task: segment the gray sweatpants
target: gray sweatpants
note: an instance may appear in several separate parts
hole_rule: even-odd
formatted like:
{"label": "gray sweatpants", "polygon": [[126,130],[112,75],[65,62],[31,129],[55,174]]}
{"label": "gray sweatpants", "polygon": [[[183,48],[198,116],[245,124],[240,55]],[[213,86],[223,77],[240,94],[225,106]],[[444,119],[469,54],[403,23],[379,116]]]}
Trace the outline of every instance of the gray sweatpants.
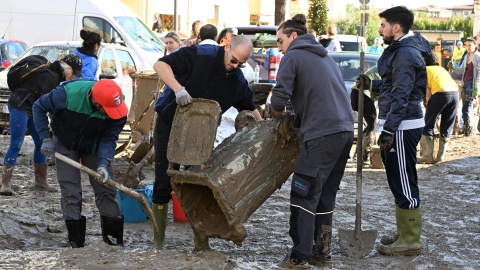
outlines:
{"label": "gray sweatpants", "polygon": [[[57,178],[61,191],[61,204],[64,220],[77,220],[81,219],[82,205],[81,171],[60,160],[56,159]],[[90,183],[94,191],[96,204],[101,216],[107,216],[112,217],[122,215],[117,201],[117,194],[115,189],[111,187],[105,186],[96,181],[92,176],[89,176]],[[59,153],[77,162],[81,161],[83,165],[95,171],[97,168],[97,156],[94,154],[83,154],[80,157],[76,151],[69,150],[61,144],[58,138],[54,137],[56,150]],[[109,164],[108,169],[111,179],[114,180],[113,168]]]}

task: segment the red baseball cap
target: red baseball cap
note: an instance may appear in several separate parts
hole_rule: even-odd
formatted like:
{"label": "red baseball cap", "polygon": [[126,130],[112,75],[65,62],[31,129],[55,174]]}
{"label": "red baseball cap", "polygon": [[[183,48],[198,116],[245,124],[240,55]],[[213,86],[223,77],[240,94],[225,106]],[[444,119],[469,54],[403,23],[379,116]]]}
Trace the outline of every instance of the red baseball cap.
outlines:
{"label": "red baseball cap", "polygon": [[116,120],[126,116],[128,113],[128,109],[123,99],[123,95],[121,90],[119,86],[112,80],[108,79],[102,79],[94,84],[92,89],[91,94],[93,98],[97,103],[101,105],[109,117]]}

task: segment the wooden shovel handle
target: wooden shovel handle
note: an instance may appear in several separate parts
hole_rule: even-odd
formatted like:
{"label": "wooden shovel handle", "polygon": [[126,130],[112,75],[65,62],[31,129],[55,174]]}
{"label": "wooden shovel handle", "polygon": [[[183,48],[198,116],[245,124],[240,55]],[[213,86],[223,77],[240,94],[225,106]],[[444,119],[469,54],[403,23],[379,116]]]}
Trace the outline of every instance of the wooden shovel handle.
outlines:
{"label": "wooden shovel handle", "polygon": [[[142,207],[151,221],[153,226],[154,232],[158,234],[158,229],[157,224],[150,206],[149,205],[147,199],[142,195],[133,190],[122,185],[110,179],[106,183],[107,185],[115,188],[123,192],[129,196],[139,201]],[[69,158],[61,154],[56,152],[54,157],[68,164],[73,167],[78,169],[94,177],[96,181],[103,184],[103,177],[97,172]]]}

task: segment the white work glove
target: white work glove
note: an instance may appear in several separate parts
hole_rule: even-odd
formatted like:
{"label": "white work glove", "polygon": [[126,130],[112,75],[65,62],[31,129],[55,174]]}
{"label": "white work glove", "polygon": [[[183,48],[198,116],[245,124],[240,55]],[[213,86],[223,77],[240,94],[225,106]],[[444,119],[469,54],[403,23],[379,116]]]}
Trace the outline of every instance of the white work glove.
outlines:
{"label": "white work glove", "polygon": [[45,138],[46,139],[43,139],[41,147],[41,153],[47,157],[48,158],[53,158],[55,155],[55,147],[54,140]]}
{"label": "white work glove", "polygon": [[181,105],[179,106],[184,106],[189,104],[191,102],[192,98],[186,90],[185,87],[181,86],[183,87],[181,88],[175,92],[176,100],[177,104]]}
{"label": "white work glove", "polygon": [[103,182],[104,184],[107,183],[108,179],[110,178],[109,175],[107,167],[107,165],[102,165],[104,164],[97,166],[97,171],[103,178]]}

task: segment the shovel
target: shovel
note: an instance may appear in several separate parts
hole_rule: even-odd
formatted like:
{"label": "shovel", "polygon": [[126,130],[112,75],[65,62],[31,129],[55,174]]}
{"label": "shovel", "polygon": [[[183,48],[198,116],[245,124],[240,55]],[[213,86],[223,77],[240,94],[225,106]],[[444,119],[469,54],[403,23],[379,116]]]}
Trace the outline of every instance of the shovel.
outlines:
{"label": "shovel", "polygon": [[[361,224],[362,204],[361,206],[362,194],[362,177],[363,157],[362,152],[363,130],[364,93],[363,95],[364,87],[363,80],[360,80],[359,99],[358,103],[357,142],[356,150],[357,152],[357,162],[356,185],[356,197],[355,228],[353,231],[344,229],[339,229],[339,242],[341,249],[345,252],[347,256],[359,259],[368,255],[374,246],[377,234],[377,230],[372,230],[362,231]],[[364,72],[364,54],[363,50],[360,54],[360,71],[362,75]]]}
{"label": "shovel", "polygon": [[[126,187],[110,179],[109,178],[106,184],[109,186],[114,187],[119,190],[123,192],[129,196],[139,201],[143,209],[146,213],[149,219],[151,220],[155,234],[159,232],[158,231],[156,220],[146,198],[142,195],[129,188]],[[56,152],[54,157],[66,163],[71,166],[80,170],[94,177],[95,180],[103,184],[103,178],[100,174],[93,170],[61,154]]]}

